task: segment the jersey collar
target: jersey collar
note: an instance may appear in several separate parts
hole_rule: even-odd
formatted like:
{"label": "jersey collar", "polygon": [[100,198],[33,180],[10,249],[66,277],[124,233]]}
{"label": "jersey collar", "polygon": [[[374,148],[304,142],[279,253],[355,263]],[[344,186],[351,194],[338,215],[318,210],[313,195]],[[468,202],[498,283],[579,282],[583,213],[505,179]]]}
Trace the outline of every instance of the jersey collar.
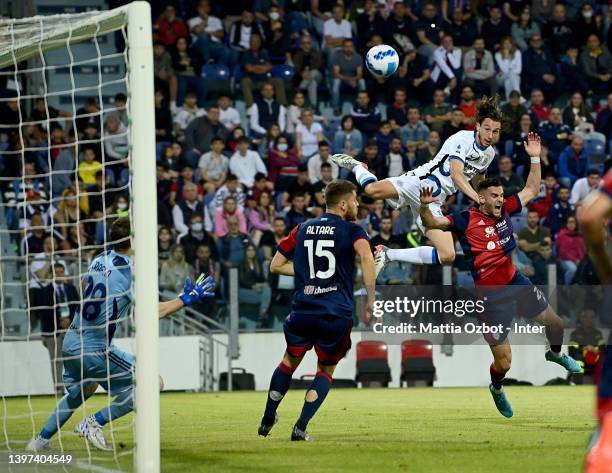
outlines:
{"label": "jersey collar", "polygon": [[480,145],[477,140],[477,132],[475,129],[474,134],[474,146],[478,149],[482,151],[486,150],[487,148]]}

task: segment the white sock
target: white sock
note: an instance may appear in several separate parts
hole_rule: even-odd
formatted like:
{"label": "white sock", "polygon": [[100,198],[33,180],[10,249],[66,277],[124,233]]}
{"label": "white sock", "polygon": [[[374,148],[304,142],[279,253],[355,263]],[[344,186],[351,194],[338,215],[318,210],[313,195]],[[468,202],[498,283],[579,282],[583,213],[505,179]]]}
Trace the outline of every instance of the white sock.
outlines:
{"label": "white sock", "polygon": [[387,252],[387,257],[393,261],[400,261],[415,264],[423,264],[430,265],[439,264],[439,261],[436,249],[430,246],[421,246],[421,247],[406,249],[389,249]]}
{"label": "white sock", "polygon": [[376,182],[377,180],[376,176],[374,175],[362,165],[356,165],[352,170],[354,173],[359,184],[363,187],[371,182]]}

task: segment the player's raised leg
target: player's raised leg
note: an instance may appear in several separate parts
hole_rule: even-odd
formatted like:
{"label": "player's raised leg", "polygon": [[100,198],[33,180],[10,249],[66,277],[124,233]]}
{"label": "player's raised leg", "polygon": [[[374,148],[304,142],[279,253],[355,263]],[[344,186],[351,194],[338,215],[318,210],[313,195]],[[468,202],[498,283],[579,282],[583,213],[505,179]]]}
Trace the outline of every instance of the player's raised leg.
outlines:
{"label": "player's raised leg", "polygon": [[511,366],[512,356],[511,346],[506,338],[503,342],[497,345],[491,345],[490,348],[494,358],[493,362],[490,367],[491,384],[488,386],[496,406],[498,410],[503,416],[508,418],[513,416],[513,411],[510,403],[503,388],[503,381]]}
{"label": "player's raised leg", "polygon": [[363,189],[365,194],[372,198],[377,200],[388,199],[398,199],[398,193],[396,188],[387,178],[381,181],[371,172],[370,172],[365,164],[348,155],[342,154],[335,154],[331,156],[332,161],[341,167],[348,169],[355,174],[356,179]]}
{"label": "player's raised leg", "polygon": [[299,356],[292,356],[287,349],[281,362],[275,370],[271,379],[264,413],[257,433],[262,436],[267,436],[278,420],[277,410],[282,400],[289,389],[293,373],[297,369],[303,358],[303,353],[297,353]]}

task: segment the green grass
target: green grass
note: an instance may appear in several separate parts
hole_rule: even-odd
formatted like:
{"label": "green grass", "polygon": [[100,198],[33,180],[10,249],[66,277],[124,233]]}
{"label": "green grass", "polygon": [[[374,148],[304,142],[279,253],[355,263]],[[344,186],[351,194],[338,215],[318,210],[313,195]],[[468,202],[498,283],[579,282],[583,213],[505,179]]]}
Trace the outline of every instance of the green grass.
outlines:
{"label": "green grass", "polygon": [[[521,472],[579,472],[588,438],[595,425],[593,418],[594,389],[587,387],[506,387],[515,412],[513,419],[505,419],[496,411],[487,388],[447,388],[332,390],[321,410],[310,424],[309,431],[316,441],[309,443],[293,443],[289,441],[291,428],[301,409],[303,392],[290,391],[279,409],[280,421],[266,439],[255,435],[267,394],[250,392],[191,394],[162,394],[161,456],[163,472],[293,472],[297,473],[340,472],[428,472]],[[66,452],[87,460],[87,453],[82,440],[70,432],[75,423],[71,421],[64,429],[63,442]],[[131,471],[132,455],[123,455],[114,460],[112,454],[94,451],[96,465]],[[12,440],[27,440],[33,432],[29,416],[24,419],[9,419],[5,425]],[[124,446],[118,452],[129,452],[133,446],[130,424],[134,421],[131,415],[116,424],[120,429],[114,438]],[[53,404],[53,398],[32,398],[36,428],[40,428]],[[26,399],[9,399],[6,404],[7,415],[11,416],[29,413]],[[106,402],[105,396],[97,396],[87,403],[89,413]],[[0,403],[0,439],[4,440],[2,432],[3,409]],[[56,468],[43,471],[61,471]]]}

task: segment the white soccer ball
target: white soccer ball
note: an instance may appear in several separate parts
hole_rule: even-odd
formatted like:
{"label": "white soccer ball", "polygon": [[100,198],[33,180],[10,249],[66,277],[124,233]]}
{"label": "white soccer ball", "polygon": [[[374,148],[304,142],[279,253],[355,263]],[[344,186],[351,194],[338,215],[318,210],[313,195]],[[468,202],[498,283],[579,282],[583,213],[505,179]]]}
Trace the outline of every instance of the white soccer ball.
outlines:
{"label": "white soccer ball", "polygon": [[399,65],[399,56],[393,47],[386,45],[378,45],[371,48],[366,55],[366,65],[371,74],[380,78],[387,78],[393,74],[397,69]]}

